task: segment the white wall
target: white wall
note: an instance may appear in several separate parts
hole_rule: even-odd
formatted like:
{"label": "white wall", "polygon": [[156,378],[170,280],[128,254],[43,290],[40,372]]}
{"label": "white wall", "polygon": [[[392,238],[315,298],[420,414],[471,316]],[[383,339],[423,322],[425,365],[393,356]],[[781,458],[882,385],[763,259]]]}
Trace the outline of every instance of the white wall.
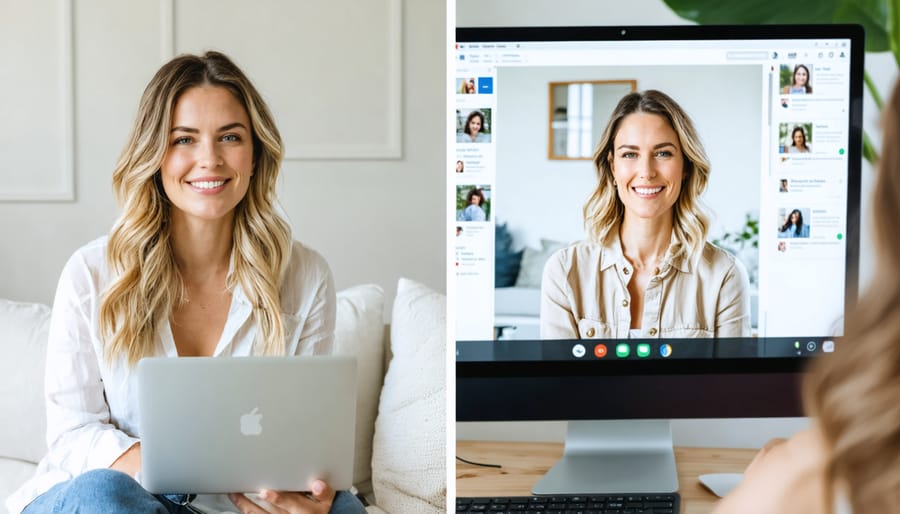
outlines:
{"label": "white wall", "polygon": [[20,70],[5,78],[0,113],[23,113],[31,122],[0,142],[0,193],[5,180],[45,172],[38,168],[50,154],[53,166],[59,161],[59,80],[58,13],[70,9],[74,44],[69,44],[74,76],[74,201],[0,201],[0,298],[51,303],[59,272],[68,256],[80,245],[107,232],[118,212],[111,190],[110,175],[128,132],[142,91],[156,69],[174,53],[216,48],[232,55],[267,98],[282,131],[289,160],[283,166],[278,196],[299,240],[320,251],[331,264],[338,289],[360,283],[377,283],[393,298],[398,277],[411,277],[439,291],[445,290],[445,218],[442,199],[445,191],[445,98],[446,6],[441,2],[340,0],[335,2],[271,0],[257,3],[168,0],[153,2],[112,2],[101,0],[41,0],[30,4],[0,0],[0,51],[22,55]]}
{"label": "white wall", "polygon": [[[601,25],[663,25],[688,23],[673,14],[661,0],[630,0],[626,9],[616,0],[494,0],[487,2],[476,0],[457,0],[456,26]],[[676,444],[688,446],[757,447],[772,437],[785,437],[809,425],[805,418],[780,418],[776,419],[703,420],[673,420],[673,435]],[[565,424],[561,422],[509,422],[505,423],[456,423],[457,440],[505,440],[562,441],[565,434]],[[897,77],[897,69],[890,53],[867,54],[866,68],[885,97]],[[860,280],[864,285],[872,275],[873,261],[868,224],[862,222]],[[877,127],[877,110],[868,96],[864,103],[865,128],[874,141],[881,137]],[[863,220],[868,216],[867,208],[873,173],[868,165],[864,165],[862,176]]]}

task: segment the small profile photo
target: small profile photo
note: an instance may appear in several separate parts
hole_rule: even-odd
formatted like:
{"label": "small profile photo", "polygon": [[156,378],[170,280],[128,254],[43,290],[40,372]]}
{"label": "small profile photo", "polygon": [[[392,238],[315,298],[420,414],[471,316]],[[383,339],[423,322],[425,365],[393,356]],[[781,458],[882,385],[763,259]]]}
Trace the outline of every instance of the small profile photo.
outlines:
{"label": "small profile photo", "polygon": [[[456,221],[475,222],[484,222],[490,219],[491,198],[489,185],[458,185],[456,189]],[[457,234],[461,233],[462,229],[460,226]]]}
{"label": "small profile photo", "polygon": [[461,78],[457,78],[456,90],[457,94],[477,94],[476,79],[473,77],[463,77]]}
{"label": "small profile photo", "polygon": [[811,153],[812,149],[812,141],[813,135],[811,122],[806,122],[802,123],[783,123],[779,124],[779,154],[798,154]]}
{"label": "small profile photo", "polygon": [[784,178],[781,178],[779,182],[779,192],[784,193],[789,192],[789,184],[788,179]]}
{"label": "small profile photo", "polygon": [[457,109],[456,113],[457,119],[457,143],[491,143],[491,109],[487,108],[482,109]]}
{"label": "small profile photo", "polygon": [[462,226],[456,226],[456,236],[460,236],[463,232],[463,230]]}
{"label": "small profile photo", "polygon": [[812,94],[812,76],[811,71],[812,67],[805,64],[798,64],[792,65],[786,64],[782,64],[780,68],[780,85],[782,94]]}
{"label": "small profile photo", "polygon": [[794,209],[780,208],[778,214],[779,223],[778,228],[778,238],[810,238],[810,223],[809,208],[792,208]]}
{"label": "small profile photo", "polygon": [[787,243],[784,241],[779,241],[777,245],[777,248],[778,252],[786,252],[787,248]]}
{"label": "small profile photo", "polygon": [[457,160],[456,163],[455,168],[455,172],[458,173],[464,173],[465,169],[465,164],[463,160]]}

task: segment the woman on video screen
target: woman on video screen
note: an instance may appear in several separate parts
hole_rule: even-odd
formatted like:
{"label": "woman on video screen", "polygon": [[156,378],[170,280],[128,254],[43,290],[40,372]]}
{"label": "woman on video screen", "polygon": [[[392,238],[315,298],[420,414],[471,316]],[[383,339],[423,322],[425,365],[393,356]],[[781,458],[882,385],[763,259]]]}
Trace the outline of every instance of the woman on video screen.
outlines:
{"label": "woman on video screen", "polygon": [[810,73],[808,67],[802,64],[797,64],[794,69],[792,76],[792,83],[782,89],[782,94],[808,94],[812,93],[812,88],[809,83],[810,77]]}
{"label": "woman on video screen", "polygon": [[751,331],[748,275],[743,265],[732,255],[706,241],[709,222],[698,201],[707,184],[711,168],[691,120],[674,100],[657,90],[627,94],[616,107],[600,139],[593,158],[599,183],[583,209],[590,240],[575,243],[551,255],[544,269],[541,299],[541,339],[587,338],[667,337],[672,338],[749,336]]}
{"label": "woman on video screen", "polygon": [[486,221],[487,216],[483,206],[485,202],[484,193],[482,189],[476,187],[469,191],[466,200],[466,207],[462,212],[460,221]]}
{"label": "woman on video screen", "polygon": [[462,132],[457,134],[457,143],[485,143],[490,142],[490,135],[486,131],[485,115],[476,109],[468,115]]}
{"label": "woman on video screen", "polygon": [[788,153],[811,153],[811,148],[808,142],[805,131],[802,126],[795,126],[792,131],[791,140],[791,146],[788,147]]}
{"label": "woman on video screen", "polygon": [[810,229],[808,224],[804,223],[802,212],[798,209],[793,209],[779,228],[778,238],[808,238]]}

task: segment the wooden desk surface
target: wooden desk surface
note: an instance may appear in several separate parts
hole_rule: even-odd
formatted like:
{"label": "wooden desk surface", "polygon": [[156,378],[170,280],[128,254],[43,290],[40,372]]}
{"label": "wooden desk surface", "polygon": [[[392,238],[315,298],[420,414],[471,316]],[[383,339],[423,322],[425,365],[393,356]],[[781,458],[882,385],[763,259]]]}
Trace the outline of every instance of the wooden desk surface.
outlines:
{"label": "wooden desk surface", "polygon": [[[534,443],[479,441],[458,441],[456,446],[457,456],[476,462],[503,465],[501,469],[475,466],[456,460],[456,496],[530,496],[530,488],[562,455],[563,443]],[[677,448],[675,452],[683,514],[705,514],[711,512],[718,498],[701,486],[697,477],[702,474],[718,472],[742,472],[757,450],[747,449]]]}

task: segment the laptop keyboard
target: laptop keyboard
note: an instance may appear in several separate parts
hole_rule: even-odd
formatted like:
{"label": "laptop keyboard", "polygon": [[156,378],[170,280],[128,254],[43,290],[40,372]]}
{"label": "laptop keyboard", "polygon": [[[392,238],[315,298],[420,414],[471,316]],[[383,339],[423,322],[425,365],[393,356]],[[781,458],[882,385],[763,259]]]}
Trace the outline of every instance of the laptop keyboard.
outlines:
{"label": "laptop keyboard", "polygon": [[476,513],[481,514],[680,514],[680,495],[669,493],[667,494],[644,494],[622,495],[618,494],[506,497],[458,497],[456,501],[456,514]]}

